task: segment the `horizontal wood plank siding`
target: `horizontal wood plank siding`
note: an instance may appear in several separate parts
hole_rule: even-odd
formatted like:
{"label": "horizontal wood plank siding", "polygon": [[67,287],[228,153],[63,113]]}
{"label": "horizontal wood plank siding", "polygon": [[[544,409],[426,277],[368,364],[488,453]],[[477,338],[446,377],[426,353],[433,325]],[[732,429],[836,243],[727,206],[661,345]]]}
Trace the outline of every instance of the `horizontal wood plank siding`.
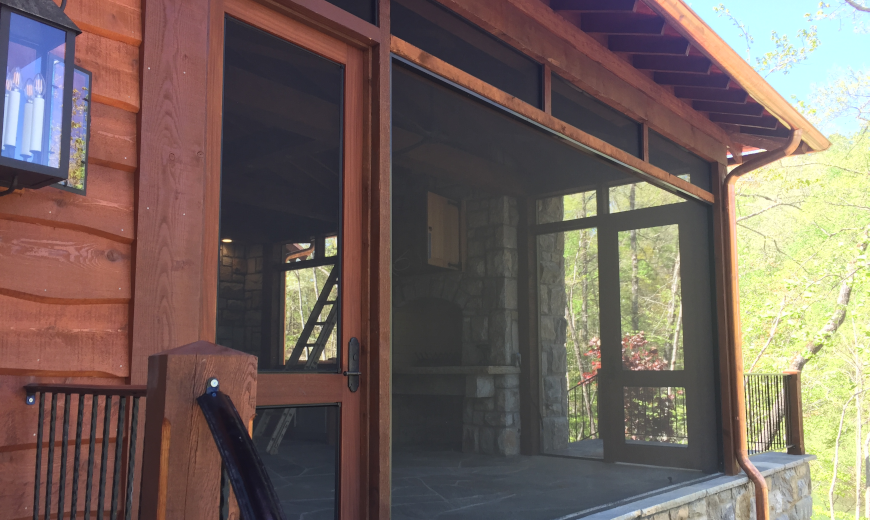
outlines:
{"label": "horizontal wood plank siding", "polygon": [[[66,12],[83,31],[76,41],[76,63],[93,73],[87,192],[86,196],[50,187],[34,190],[22,190],[0,199],[0,353],[0,451],[0,519],[32,517],[37,408],[25,405],[23,385],[30,383],[128,384],[130,373],[130,303],[132,291],[133,244],[136,237],[136,173],[138,169],[137,117],[141,106],[139,60],[142,37],[142,9],[141,0],[68,0]],[[71,470],[68,472],[66,511],[69,511]],[[57,503],[58,478],[53,479],[53,505]],[[58,418],[62,417],[63,397],[58,402]],[[83,493],[79,500],[79,514],[83,513]],[[72,406],[75,411],[78,399],[74,396]],[[89,422],[90,405],[85,414]]]}

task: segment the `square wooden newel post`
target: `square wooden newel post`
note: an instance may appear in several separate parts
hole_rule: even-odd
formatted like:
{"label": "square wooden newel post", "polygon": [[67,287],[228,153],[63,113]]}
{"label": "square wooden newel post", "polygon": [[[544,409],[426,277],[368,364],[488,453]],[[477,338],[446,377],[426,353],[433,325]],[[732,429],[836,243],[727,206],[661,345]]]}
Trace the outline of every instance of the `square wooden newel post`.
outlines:
{"label": "square wooden newel post", "polygon": [[786,371],[784,381],[786,397],[786,405],[788,409],[787,419],[788,423],[786,431],[787,437],[788,453],[796,455],[805,455],[802,403],[801,376],[801,371]]}
{"label": "square wooden newel post", "polygon": [[148,368],[148,399],[146,417],[140,516],[142,520],[184,519],[189,520],[213,520],[219,518],[221,460],[209,427],[195,399],[205,393],[207,381],[213,377],[219,380],[220,390],[231,398],[244,422],[250,426],[255,412],[257,357],[204,341],[199,341],[185,346],[150,356]]}

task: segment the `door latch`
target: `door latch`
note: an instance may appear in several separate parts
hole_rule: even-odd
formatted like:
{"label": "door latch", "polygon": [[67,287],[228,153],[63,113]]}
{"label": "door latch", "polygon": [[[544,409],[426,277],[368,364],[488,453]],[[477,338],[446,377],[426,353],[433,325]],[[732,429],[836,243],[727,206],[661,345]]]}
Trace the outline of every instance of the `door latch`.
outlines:
{"label": "door latch", "polygon": [[359,388],[361,372],[360,371],[360,343],[356,337],[352,337],[349,341],[348,346],[348,370],[342,373],[348,378],[348,387],[351,392],[356,392]]}

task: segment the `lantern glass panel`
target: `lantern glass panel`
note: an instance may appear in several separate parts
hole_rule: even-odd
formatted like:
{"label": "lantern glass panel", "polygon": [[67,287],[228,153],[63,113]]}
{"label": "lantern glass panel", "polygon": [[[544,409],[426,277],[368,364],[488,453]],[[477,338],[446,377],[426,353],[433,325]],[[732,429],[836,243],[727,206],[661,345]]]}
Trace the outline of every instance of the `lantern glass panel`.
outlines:
{"label": "lantern glass panel", "polygon": [[64,67],[66,32],[13,12],[10,19],[10,35],[7,68],[2,144],[2,156],[55,168],[60,165],[62,120],[64,89]]}

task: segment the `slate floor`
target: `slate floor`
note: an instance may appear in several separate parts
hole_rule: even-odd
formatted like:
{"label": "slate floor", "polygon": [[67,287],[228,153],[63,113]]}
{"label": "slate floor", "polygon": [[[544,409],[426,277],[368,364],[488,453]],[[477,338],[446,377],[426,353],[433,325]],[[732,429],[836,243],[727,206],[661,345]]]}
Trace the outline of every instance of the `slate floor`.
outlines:
{"label": "slate floor", "polygon": [[[514,457],[510,458],[442,451],[418,451],[396,450],[393,457],[392,519],[397,520],[449,519],[455,520],[556,520],[586,510],[703,477],[700,472],[684,470],[615,464],[558,456]],[[279,455],[261,454],[280,499],[288,520],[332,520],[335,516],[335,449],[325,444],[298,442],[283,443]]]}

